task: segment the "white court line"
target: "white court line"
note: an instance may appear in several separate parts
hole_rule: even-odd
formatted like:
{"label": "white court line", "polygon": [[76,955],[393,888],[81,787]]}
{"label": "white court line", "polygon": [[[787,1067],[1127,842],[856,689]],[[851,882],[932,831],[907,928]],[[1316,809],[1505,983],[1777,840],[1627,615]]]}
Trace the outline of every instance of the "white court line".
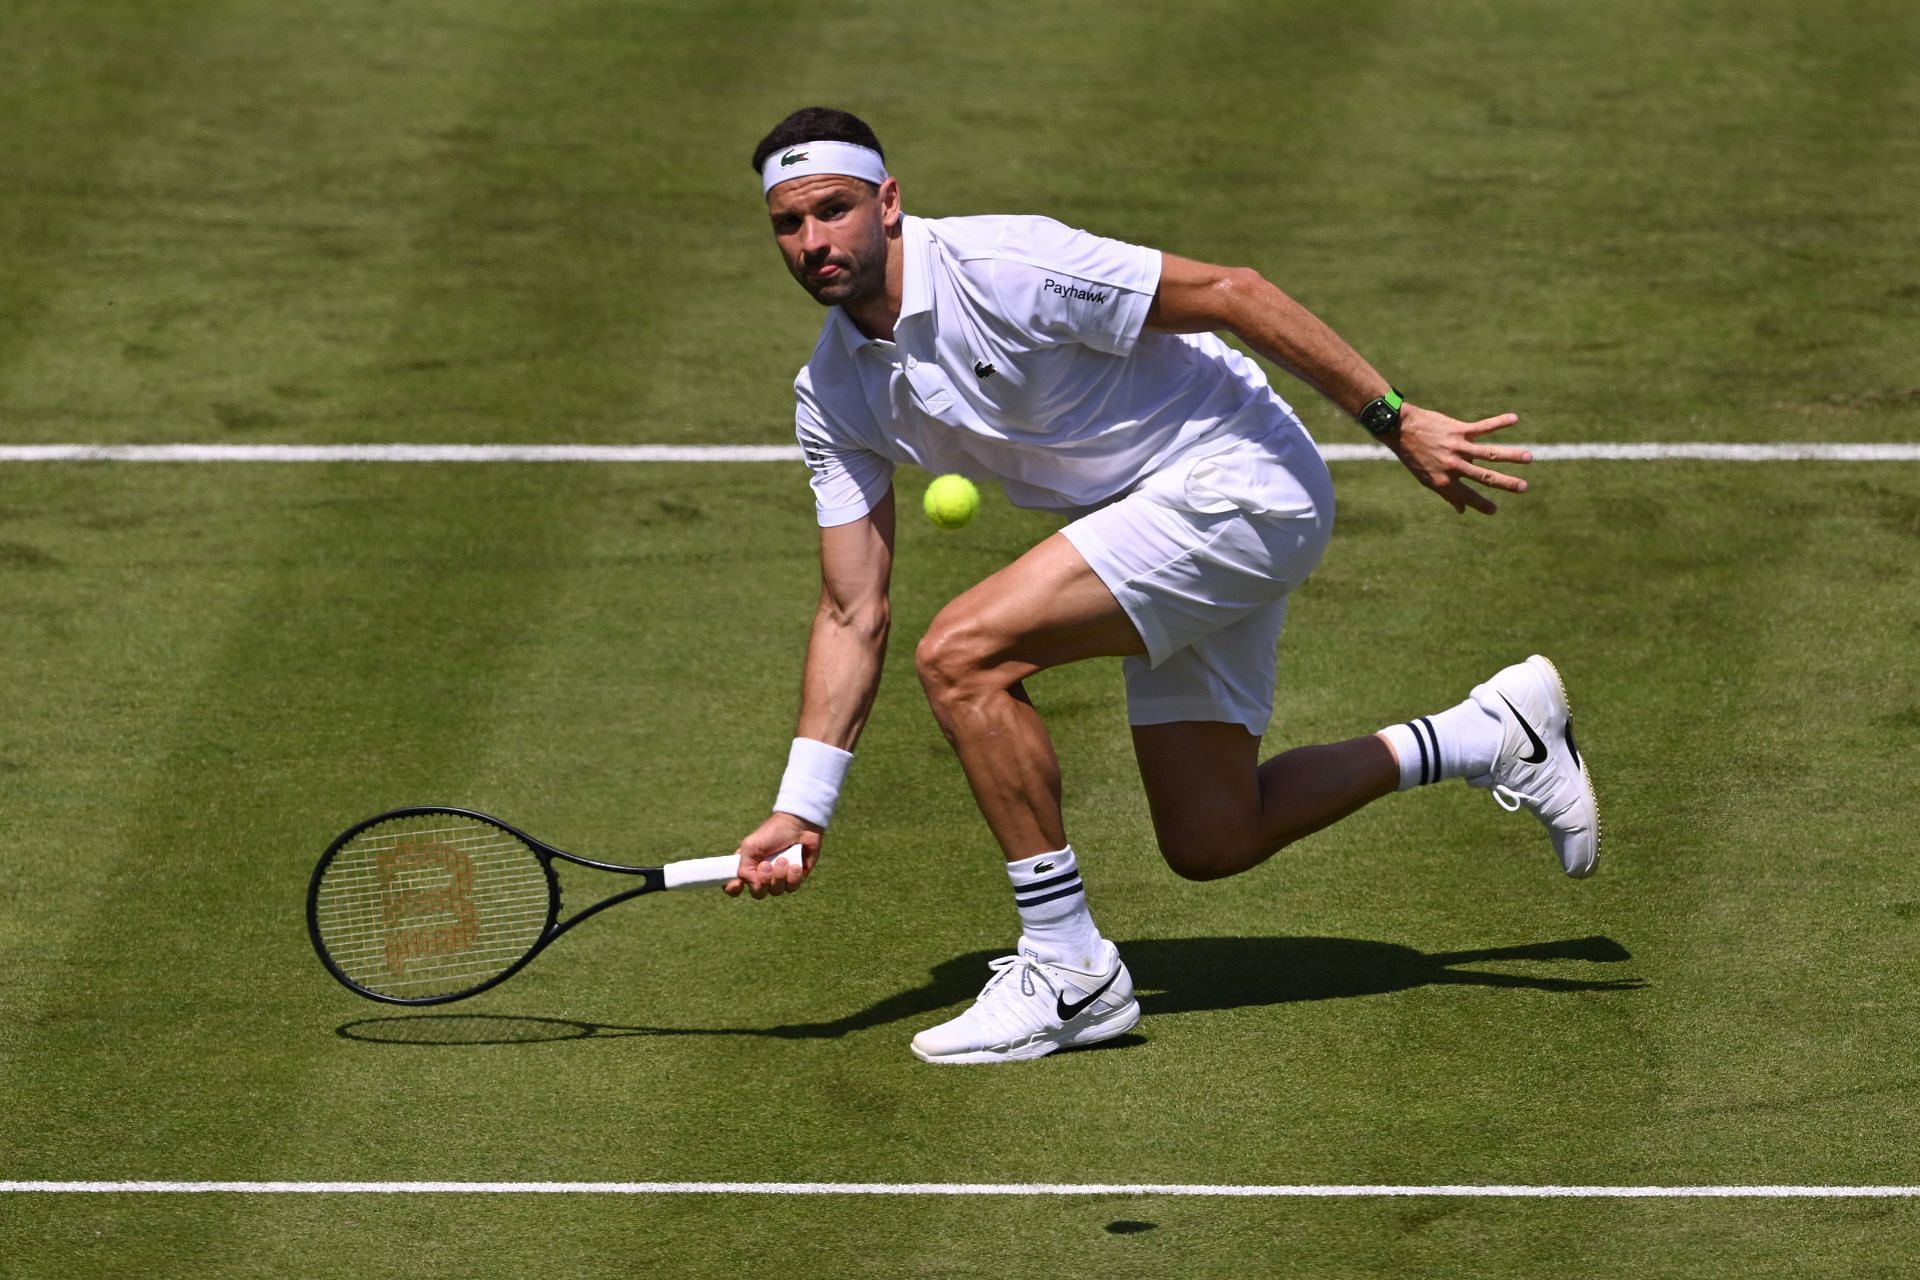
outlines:
{"label": "white court line", "polygon": [[734,1182],[230,1181],[0,1181],[0,1193],[317,1194],[572,1194],[654,1196],[688,1195],[1110,1197],[1364,1198],[1393,1197],[1514,1198],[1749,1198],[1772,1199],[1825,1198],[1920,1198],[1920,1186],[1837,1185],[1724,1185],[1680,1186],[1578,1185],[1273,1185],[1157,1184]]}
{"label": "white court line", "polygon": [[[471,445],[389,444],[283,445],[154,444],[96,445],[74,444],[0,445],[0,462],[313,463],[348,462],[379,463],[758,463],[803,461],[797,446],[705,445]],[[1528,445],[1537,461],[1676,461],[1753,462],[1816,461],[1849,462],[1920,462],[1920,444],[1806,443],[1597,443]],[[1328,462],[1387,461],[1393,456],[1382,447],[1367,444],[1327,444],[1318,446]]]}
{"label": "white court line", "polygon": [[690,462],[799,462],[803,458],[798,446],[537,445],[429,445],[396,443],[345,445],[224,445],[202,444],[103,445],[56,444],[0,446],[0,462],[146,462],[213,463],[240,462],[287,463],[361,462],[380,463],[514,463],[537,462],[637,463]]}

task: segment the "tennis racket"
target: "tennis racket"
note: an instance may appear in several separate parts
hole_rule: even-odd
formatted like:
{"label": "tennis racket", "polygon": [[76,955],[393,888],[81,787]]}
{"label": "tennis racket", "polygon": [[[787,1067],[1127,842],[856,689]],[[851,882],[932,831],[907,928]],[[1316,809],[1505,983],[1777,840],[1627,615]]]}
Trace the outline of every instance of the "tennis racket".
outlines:
{"label": "tennis racket", "polygon": [[[626,866],[586,859],[551,846],[491,816],[460,808],[425,806],[398,809],[363,820],[337,837],[322,856],[309,884],[306,918],[314,948],[331,975],[356,994],[392,1004],[429,1005],[461,1000],[492,988],[518,972],[563,933],[614,904],[660,890],[722,885],[737,875],[736,855],[687,859],[655,867]],[[561,920],[562,892],[555,860],[640,877],[638,886],[612,895]],[[797,845],[780,856],[798,862],[802,855]]]}

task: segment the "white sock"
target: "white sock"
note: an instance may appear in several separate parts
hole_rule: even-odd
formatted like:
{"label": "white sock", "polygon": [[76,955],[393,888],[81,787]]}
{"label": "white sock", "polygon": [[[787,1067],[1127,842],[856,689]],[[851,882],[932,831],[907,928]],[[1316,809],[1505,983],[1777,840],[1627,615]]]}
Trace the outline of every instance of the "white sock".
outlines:
{"label": "white sock", "polygon": [[1504,736],[1501,721],[1470,698],[1448,710],[1383,729],[1377,734],[1388,742],[1400,766],[1400,790],[1455,777],[1473,777],[1490,772]]}
{"label": "white sock", "polygon": [[1041,960],[1085,971],[1096,965],[1101,935],[1091,916],[1071,845],[1062,850],[1008,863],[1007,870],[1013,889],[1022,929],[1028,948]]}

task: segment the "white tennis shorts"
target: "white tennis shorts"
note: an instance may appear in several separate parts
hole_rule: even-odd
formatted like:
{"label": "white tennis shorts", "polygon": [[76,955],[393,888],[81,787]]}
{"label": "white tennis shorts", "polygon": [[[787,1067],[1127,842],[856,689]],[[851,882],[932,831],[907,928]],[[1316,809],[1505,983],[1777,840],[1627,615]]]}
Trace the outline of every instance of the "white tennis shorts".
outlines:
{"label": "white tennis shorts", "polygon": [[1223,450],[1186,458],[1145,481],[1121,499],[1069,524],[1063,532],[1113,594],[1146,643],[1147,655],[1123,659],[1130,723],[1141,725],[1186,721],[1219,721],[1239,724],[1258,737],[1272,718],[1278,645],[1290,595],[1318,564],[1331,533],[1334,509],[1331,481],[1317,448],[1291,417],[1263,439],[1237,441]]}

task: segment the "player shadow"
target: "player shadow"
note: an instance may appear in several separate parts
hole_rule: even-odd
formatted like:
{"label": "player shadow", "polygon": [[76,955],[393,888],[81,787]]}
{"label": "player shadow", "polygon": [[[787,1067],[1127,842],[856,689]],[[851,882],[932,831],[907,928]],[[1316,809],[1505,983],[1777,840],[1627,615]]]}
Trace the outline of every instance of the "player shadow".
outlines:
{"label": "player shadow", "polygon": [[[1324,937],[1224,937],[1136,940],[1119,944],[1134,979],[1143,1014],[1153,1016],[1391,994],[1433,984],[1556,993],[1632,991],[1648,985],[1638,978],[1600,978],[1462,967],[1488,964],[1619,963],[1633,958],[1626,948],[1604,935],[1578,939],[1430,953],[1395,943]],[[755,1028],[624,1026],[562,1018],[465,1013],[421,1012],[353,1020],[335,1029],[344,1038],[368,1043],[445,1046],[530,1043],[637,1036],[745,1036],[796,1040],[829,1039],[936,1013],[973,997],[986,979],[988,962],[1003,952],[976,950],[936,965],[925,983],[833,1020]],[[1140,1043],[1140,1037],[1122,1037],[1116,1044]]]}

